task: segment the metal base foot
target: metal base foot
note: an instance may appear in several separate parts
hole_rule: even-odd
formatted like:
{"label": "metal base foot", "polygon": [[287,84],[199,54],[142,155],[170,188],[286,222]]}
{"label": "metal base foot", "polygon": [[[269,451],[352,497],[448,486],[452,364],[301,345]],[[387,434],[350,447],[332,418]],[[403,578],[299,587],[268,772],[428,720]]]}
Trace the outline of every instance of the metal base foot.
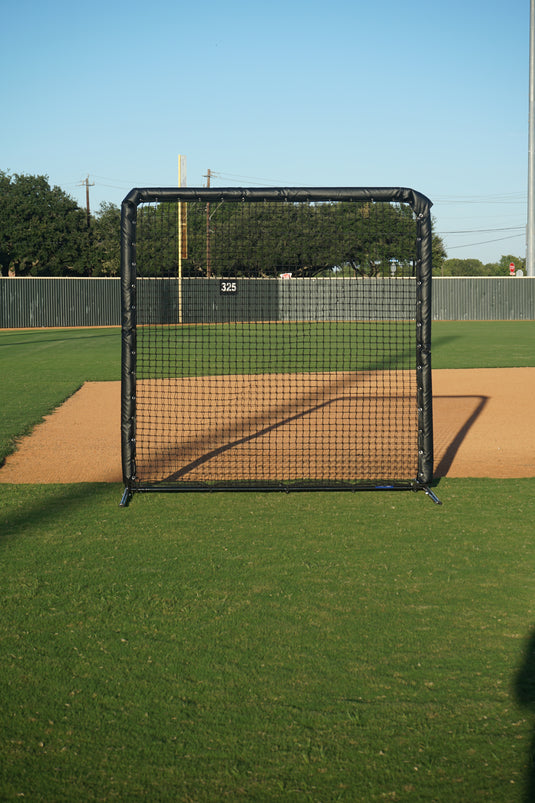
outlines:
{"label": "metal base foot", "polygon": [[433,502],[438,505],[442,505],[442,502],[429,487],[425,486],[424,486],[423,490],[425,491],[426,495],[428,495]]}
{"label": "metal base foot", "polygon": [[119,507],[127,507],[132,497],[132,492],[130,488],[126,487],[123,493],[120,503]]}

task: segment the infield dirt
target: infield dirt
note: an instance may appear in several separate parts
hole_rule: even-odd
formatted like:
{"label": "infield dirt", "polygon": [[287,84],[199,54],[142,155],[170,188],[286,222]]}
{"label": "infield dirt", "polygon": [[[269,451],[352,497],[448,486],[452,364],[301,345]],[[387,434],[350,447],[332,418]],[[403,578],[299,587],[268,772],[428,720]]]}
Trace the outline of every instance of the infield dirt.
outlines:
{"label": "infield dirt", "polygon": [[[535,419],[530,413],[530,404],[535,395],[535,368],[509,368],[501,369],[433,370],[435,476],[513,478],[535,477]],[[0,483],[44,483],[104,482],[117,483],[122,482],[120,435],[120,382],[86,382],[83,387],[43,421],[30,435],[21,439],[16,452],[9,456],[0,471]]]}

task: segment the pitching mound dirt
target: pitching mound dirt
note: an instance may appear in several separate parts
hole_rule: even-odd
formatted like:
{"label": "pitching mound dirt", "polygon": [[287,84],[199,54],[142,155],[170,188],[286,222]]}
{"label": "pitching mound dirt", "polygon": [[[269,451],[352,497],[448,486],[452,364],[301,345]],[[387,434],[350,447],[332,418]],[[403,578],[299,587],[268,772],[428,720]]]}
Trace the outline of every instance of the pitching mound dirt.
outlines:
{"label": "pitching mound dirt", "polygon": [[[535,394],[535,368],[512,368],[508,369],[433,370],[435,465],[435,476],[516,478],[535,477],[535,423],[529,413],[529,406]],[[0,483],[35,483],[122,482],[120,447],[120,382],[88,382],[29,435],[21,440],[17,451],[7,459],[0,471]]]}

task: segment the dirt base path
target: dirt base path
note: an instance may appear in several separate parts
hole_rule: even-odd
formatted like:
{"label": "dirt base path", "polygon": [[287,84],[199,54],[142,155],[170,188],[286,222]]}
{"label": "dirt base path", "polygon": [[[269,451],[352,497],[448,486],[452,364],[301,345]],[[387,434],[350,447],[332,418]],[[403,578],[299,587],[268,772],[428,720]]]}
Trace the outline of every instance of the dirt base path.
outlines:
{"label": "dirt base path", "polygon": [[[507,369],[433,370],[435,476],[512,478],[535,477],[535,419],[530,413],[530,404],[535,395],[535,368],[511,368]],[[0,483],[29,483],[122,482],[120,444],[120,382],[88,382],[29,435],[21,440],[17,451],[7,459],[0,471]]]}

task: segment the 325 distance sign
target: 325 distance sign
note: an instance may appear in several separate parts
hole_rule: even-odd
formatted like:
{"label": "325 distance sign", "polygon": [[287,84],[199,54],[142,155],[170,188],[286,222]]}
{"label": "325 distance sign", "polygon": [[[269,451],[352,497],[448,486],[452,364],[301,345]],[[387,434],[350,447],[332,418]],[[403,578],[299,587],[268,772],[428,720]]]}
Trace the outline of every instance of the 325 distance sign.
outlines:
{"label": "325 distance sign", "polygon": [[237,294],[237,282],[234,280],[220,280],[220,294],[222,295]]}

